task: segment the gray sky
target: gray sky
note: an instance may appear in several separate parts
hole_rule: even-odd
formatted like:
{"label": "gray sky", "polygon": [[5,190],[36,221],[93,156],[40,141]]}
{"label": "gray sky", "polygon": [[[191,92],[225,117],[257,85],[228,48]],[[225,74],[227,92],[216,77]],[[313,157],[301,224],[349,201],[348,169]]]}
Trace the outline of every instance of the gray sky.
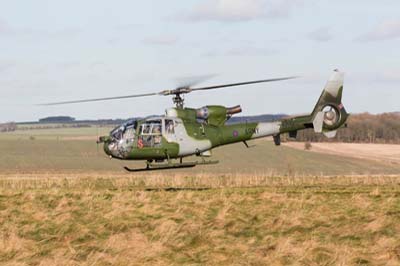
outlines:
{"label": "gray sky", "polygon": [[162,113],[173,104],[169,96],[38,108],[37,103],[150,92],[173,88],[181,77],[219,74],[201,85],[294,75],[304,77],[296,80],[227,89],[221,91],[192,93],[185,101],[188,106],[199,107],[207,104],[242,105],[245,115],[265,113],[302,113],[311,111],[331,71],[337,67],[346,73],[344,98],[343,102],[350,112],[368,112],[376,113],[400,110],[400,0],[349,0],[203,0],[135,1],[76,0],[60,1],[48,0],[22,1],[0,0],[0,122],[34,120],[51,115],[70,115],[80,119],[93,118],[122,118]]}

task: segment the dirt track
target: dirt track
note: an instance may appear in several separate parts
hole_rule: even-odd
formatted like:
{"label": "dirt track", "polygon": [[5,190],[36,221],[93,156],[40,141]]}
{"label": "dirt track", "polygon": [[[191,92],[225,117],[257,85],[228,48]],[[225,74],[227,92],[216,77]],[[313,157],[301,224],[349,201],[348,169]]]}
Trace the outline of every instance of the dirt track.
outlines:
{"label": "dirt track", "polygon": [[[312,147],[310,151],[320,153],[330,154],[346,156],[355,158],[368,159],[387,162],[391,163],[400,164],[400,145],[380,144],[366,144],[344,143],[312,143]],[[290,142],[282,144],[292,148],[304,150],[304,142]]]}

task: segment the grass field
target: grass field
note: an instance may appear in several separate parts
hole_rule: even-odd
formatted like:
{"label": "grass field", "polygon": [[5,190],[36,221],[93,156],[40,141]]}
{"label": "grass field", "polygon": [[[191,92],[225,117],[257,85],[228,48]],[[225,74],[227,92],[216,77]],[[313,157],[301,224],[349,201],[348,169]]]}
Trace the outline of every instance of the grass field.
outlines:
{"label": "grass field", "polygon": [[269,141],[255,141],[256,147],[247,150],[242,143],[214,150],[214,157],[220,160],[222,164],[185,170],[133,174],[122,171],[122,165],[141,166],[142,164],[109,160],[95,144],[96,128],[23,131],[0,135],[0,265],[400,265],[400,165],[396,163],[305,151],[288,147],[276,147]]}
{"label": "grass field", "polygon": [[[104,153],[101,145],[97,146],[95,142],[97,134],[106,134],[109,128],[79,128],[18,131],[6,134],[0,134],[0,172],[21,172],[25,173],[34,172],[85,172],[99,171],[115,172],[124,173],[123,166],[138,167],[143,167],[143,162],[136,162],[109,160]],[[283,146],[277,148],[271,141],[259,140],[252,143],[255,147],[248,149],[241,143],[215,149],[213,158],[220,160],[220,164],[203,167],[198,167],[188,170],[170,171],[164,172],[169,174],[190,175],[195,174],[228,175],[295,175],[306,176],[310,175],[391,174],[400,174],[400,163],[387,162],[383,160],[375,161],[332,154],[325,154],[315,153]]]}
{"label": "grass field", "polygon": [[[0,264],[7,265],[225,265],[399,265],[400,261],[400,177],[308,178],[265,178],[254,183],[252,188],[229,188],[236,183],[226,177],[216,179],[187,178],[171,182],[161,178],[151,177],[149,183],[145,183],[143,178],[129,177],[111,177],[80,176],[39,178],[32,176],[18,177],[2,176],[0,183]],[[206,188],[202,182],[212,184]]]}

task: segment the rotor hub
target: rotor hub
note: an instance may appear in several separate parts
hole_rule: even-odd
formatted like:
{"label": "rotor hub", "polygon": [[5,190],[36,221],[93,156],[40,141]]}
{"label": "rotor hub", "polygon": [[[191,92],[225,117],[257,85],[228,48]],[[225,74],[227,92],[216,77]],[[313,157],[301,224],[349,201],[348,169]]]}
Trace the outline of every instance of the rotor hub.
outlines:
{"label": "rotor hub", "polygon": [[324,123],[329,126],[331,126],[335,125],[338,121],[340,117],[340,115],[336,108],[330,105],[326,105],[323,110],[324,114]]}
{"label": "rotor hub", "polygon": [[184,105],[184,100],[183,96],[180,95],[182,94],[177,93],[173,98],[173,102],[176,106],[178,108],[183,109]]}

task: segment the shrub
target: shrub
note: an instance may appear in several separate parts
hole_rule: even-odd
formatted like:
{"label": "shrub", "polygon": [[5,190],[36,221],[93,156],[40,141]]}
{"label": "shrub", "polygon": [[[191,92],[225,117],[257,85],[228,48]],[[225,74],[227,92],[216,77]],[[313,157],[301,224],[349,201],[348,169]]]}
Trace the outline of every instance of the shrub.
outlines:
{"label": "shrub", "polygon": [[308,141],[304,143],[304,149],[307,150],[311,150],[312,146],[311,142],[308,142]]}

